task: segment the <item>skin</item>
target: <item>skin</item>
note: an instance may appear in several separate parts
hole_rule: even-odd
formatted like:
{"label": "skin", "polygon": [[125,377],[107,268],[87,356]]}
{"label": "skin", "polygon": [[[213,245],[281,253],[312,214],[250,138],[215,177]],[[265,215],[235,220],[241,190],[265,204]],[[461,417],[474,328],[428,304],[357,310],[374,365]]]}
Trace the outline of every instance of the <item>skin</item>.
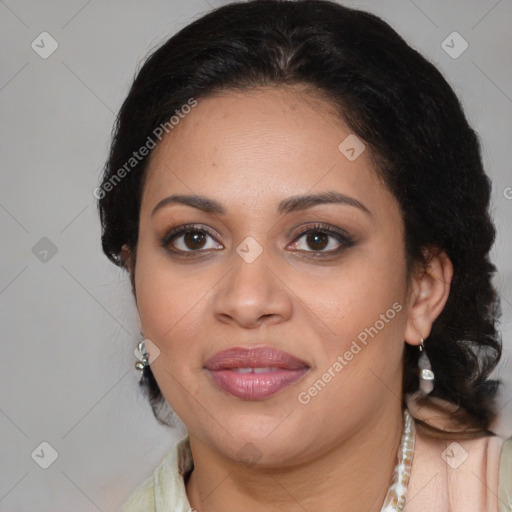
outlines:
{"label": "skin", "polygon": [[[326,100],[300,87],[262,87],[250,92],[231,92],[200,100],[196,106],[153,151],[142,197],[136,264],[127,245],[121,254],[131,273],[143,334],[161,350],[151,367],[164,396],[188,429],[195,468],[185,485],[190,503],[196,511],[255,510],[263,511],[350,510],[380,511],[394,468],[403,425],[401,405],[404,343],[416,345],[427,338],[448,297],[453,268],[445,253],[432,254],[427,272],[418,269],[406,280],[403,221],[397,201],[373,171],[368,147],[355,161],[349,161],[337,148],[351,132]],[[229,347],[269,345],[286,351],[307,362],[311,369],[299,381],[263,401],[244,401],[216,388],[203,366],[210,356]],[[372,326],[396,302],[403,307],[307,405],[299,403],[298,394],[309,389],[366,328]],[[371,213],[347,204],[324,204],[279,216],[277,203],[292,196],[333,190],[361,201]],[[188,223],[209,227],[215,235],[196,245],[181,235],[166,248],[196,253],[189,260],[161,247],[160,240],[170,228]],[[311,252],[336,250],[341,244],[334,238],[297,237],[298,229],[320,223],[348,231],[355,243],[335,255],[314,258]],[[226,214],[211,214],[187,205],[171,204],[150,215],[157,202],[172,194],[196,194],[215,199],[226,208]],[[246,236],[255,238],[263,252],[250,264],[235,252]],[[253,466],[245,464],[237,453],[247,443],[253,443],[260,457]]]}

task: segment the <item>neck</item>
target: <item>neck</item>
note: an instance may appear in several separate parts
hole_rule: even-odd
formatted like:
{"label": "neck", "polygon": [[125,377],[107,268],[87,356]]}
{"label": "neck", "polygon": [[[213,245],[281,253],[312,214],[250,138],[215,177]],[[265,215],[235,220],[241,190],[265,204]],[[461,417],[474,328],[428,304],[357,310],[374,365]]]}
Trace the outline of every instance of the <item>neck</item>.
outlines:
{"label": "neck", "polygon": [[352,435],[331,446],[316,458],[295,466],[262,468],[257,465],[250,467],[222,456],[189,432],[190,443],[194,461],[194,469],[186,483],[186,489],[190,504],[196,512],[217,512],[229,510],[257,510],[263,512],[290,512],[298,509],[309,510],[364,510],[368,512],[380,512],[384,500],[391,481],[403,428],[403,413],[397,400],[383,408]]}

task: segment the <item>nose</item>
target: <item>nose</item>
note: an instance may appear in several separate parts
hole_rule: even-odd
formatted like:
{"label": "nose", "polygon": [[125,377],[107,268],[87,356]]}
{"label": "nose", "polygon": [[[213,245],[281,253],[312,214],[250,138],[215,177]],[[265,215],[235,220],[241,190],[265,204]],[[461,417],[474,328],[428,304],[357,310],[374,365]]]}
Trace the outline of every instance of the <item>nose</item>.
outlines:
{"label": "nose", "polygon": [[233,254],[232,267],[219,284],[214,297],[214,313],[217,319],[224,323],[233,323],[245,328],[257,328],[264,324],[270,325],[288,320],[292,313],[292,304],[291,291],[279,276],[279,271],[271,261],[267,251],[263,251],[254,261],[246,260],[237,253]]}

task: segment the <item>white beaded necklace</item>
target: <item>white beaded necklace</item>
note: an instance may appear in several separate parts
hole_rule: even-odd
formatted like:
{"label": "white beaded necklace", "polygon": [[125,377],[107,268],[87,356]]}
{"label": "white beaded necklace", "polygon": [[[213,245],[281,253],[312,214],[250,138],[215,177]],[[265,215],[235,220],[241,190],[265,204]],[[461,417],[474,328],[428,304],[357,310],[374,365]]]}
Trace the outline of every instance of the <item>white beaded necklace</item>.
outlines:
{"label": "white beaded necklace", "polygon": [[398,462],[394,469],[393,478],[380,512],[389,512],[402,511],[405,503],[405,497],[410,477],[415,441],[415,428],[414,421],[408,410],[404,408],[404,427],[401,439],[401,443],[397,455]]}

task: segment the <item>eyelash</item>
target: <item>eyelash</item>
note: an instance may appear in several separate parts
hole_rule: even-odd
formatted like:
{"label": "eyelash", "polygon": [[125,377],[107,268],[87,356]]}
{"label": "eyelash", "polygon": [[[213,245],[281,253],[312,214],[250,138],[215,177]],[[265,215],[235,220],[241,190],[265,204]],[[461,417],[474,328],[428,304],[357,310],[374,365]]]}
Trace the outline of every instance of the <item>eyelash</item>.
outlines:
{"label": "eyelash", "polygon": [[[326,235],[335,239],[340,243],[340,247],[334,250],[328,251],[302,251],[313,257],[324,257],[337,255],[346,249],[354,245],[354,239],[348,233],[343,230],[334,230],[327,225],[323,224],[314,224],[299,231],[296,235],[292,243],[294,243],[304,236],[310,234],[321,234]],[[203,249],[186,251],[169,249],[168,246],[172,241],[180,236],[192,233],[201,233],[206,234],[215,239],[215,235],[209,228],[196,224],[187,224],[185,225],[171,229],[161,240],[161,246],[174,255],[178,255],[185,257],[195,257],[197,253],[204,251]]]}

